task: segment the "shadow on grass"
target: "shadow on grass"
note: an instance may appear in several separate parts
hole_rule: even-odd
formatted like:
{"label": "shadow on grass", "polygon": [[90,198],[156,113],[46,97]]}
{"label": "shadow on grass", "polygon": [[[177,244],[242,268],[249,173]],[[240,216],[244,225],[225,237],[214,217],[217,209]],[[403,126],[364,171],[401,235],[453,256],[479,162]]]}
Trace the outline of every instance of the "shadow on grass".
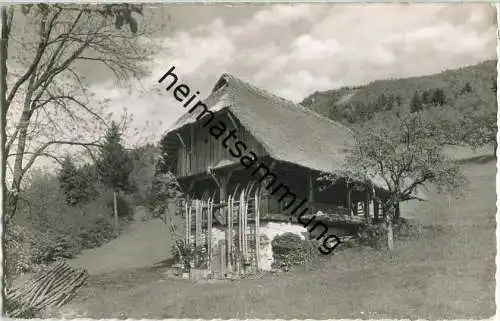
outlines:
{"label": "shadow on grass", "polygon": [[172,266],[175,262],[174,258],[169,258],[162,261],[156,263],[152,266],[147,269],[152,270],[157,270],[167,268]]}
{"label": "shadow on grass", "polygon": [[472,163],[481,164],[485,164],[492,161],[496,161],[496,155],[479,155],[481,156],[476,156],[462,159],[456,160],[456,163],[461,164],[468,164]]}

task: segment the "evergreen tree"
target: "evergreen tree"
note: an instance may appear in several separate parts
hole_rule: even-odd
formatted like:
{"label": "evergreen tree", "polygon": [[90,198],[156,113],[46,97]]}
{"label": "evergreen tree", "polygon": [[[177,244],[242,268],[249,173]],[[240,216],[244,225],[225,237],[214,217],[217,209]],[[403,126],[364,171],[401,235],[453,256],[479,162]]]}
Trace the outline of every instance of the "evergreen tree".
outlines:
{"label": "evergreen tree", "polygon": [[394,108],[395,102],[395,96],[393,95],[389,95],[388,100],[387,98],[387,103],[385,107],[385,110],[392,110],[393,106]]}
{"label": "evergreen tree", "polygon": [[58,179],[61,187],[66,197],[66,203],[69,205],[74,205],[94,199],[98,194],[95,188],[95,175],[91,172],[93,171],[92,166],[87,164],[80,168],[76,167],[71,158],[67,156],[62,163],[62,166],[58,174]]}
{"label": "evergreen tree", "polygon": [[419,94],[418,91],[415,91],[414,95],[411,101],[411,112],[417,112],[422,110],[422,102]]}
{"label": "evergreen tree", "polygon": [[437,105],[441,106],[445,104],[446,102],[446,97],[444,92],[443,89],[439,88],[434,91],[434,92],[431,100],[432,104],[437,106]]}
{"label": "evergreen tree", "polygon": [[61,168],[58,174],[58,178],[60,186],[64,193],[66,202],[69,205],[75,205],[78,201],[78,177],[77,169],[72,160],[69,156],[66,156],[61,165]]}
{"label": "evergreen tree", "polygon": [[395,97],[395,101],[397,106],[401,106],[402,104],[402,99],[400,95],[396,95]]}
{"label": "evergreen tree", "polygon": [[463,92],[468,93],[472,92],[473,91],[472,87],[469,82],[467,82],[463,89]]}
{"label": "evergreen tree", "polygon": [[374,104],[373,112],[379,112],[385,110],[387,107],[388,100],[385,94],[381,94],[377,99],[375,103]]}
{"label": "evergreen tree", "polygon": [[101,148],[99,158],[97,162],[97,169],[99,181],[105,186],[113,190],[113,199],[114,207],[115,225],[118,225],[117,200],[118,192],[127,190],[129,187],[129,176],[133,168],[132,163],[129,156],[121,142],[121,133],[120,129],[116,123],[113,122],[106,132],[105,141]]}
{"label": "evergreen tree", "polygon": [[431,103],[431,94],[429,90],[425,90],[422,94],[422,104],[426,105],[427,104]]}
{"label": "evergreen tree", "polygon": [[98,183],[97,179],[97,175],[95,165],[86,164],[81,167],[77,169],[77,172],[79,180],[80,189],[82,192],[82,198],[81,196],[82,201],[87,201],[95,199],[99,194],[96,188],[97,183]]}

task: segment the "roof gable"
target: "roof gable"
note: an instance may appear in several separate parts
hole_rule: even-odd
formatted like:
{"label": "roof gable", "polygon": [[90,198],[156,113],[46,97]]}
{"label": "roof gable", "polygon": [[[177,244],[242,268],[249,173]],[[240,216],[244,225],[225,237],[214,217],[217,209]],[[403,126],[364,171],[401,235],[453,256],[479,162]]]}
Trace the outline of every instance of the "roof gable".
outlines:
{"label": "roof gable", "polygon": [[[354,144],[354,137],[351,130],[343,125],[328,119],[300,105],[274,95],[228,74],[224,74],[215,85],[211,94],[204,102],[211,111],[216,112],[227,108],[241,123],[264,147],[271,157],[305,167],[321,171],[330,171],[338,169],[343,164],[348,148]],[[166,135],[170,134],[186,125],[197,121],[195,114],[186,113],[167,131]]]}

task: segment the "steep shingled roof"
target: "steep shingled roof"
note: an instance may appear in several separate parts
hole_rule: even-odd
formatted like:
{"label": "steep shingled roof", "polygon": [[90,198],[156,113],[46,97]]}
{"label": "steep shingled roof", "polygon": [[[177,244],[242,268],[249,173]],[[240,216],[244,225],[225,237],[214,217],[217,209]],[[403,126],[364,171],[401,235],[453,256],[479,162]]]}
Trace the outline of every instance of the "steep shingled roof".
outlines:
{"label": "steep shingled roof", "polygon": [[[305,167],[321,171],[330,171],[338,169],[343,164],[348,148],[354,144],[354,137],[351,130],[343,125],[326,118],[304,107],[260,89],[229,74],[223,74],[214,87],[212,93],[204,102],[210,110],[214,112],[226,109],[230,110],[242,124],[264,147],[271,157],[279,160],[296,164]],[[165,135],[173,132],[191,123],[196,122],[197,113],[186,113],[178,119]]]}

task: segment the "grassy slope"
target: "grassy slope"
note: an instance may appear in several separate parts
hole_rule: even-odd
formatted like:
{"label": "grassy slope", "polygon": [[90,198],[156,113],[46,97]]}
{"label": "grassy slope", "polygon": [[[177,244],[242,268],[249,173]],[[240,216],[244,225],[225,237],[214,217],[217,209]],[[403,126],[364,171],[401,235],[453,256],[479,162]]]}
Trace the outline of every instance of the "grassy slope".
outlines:
{"label": "grassy slope", "polygon": [[471,85],[475,93],[483,97],[487,96],[491,96],[491,87],[496,76],[496,61],[491,60],[471,66],[464,67],[457,69],[447,70],[440,73],[426,76],[400,79],[378,80],[357,88],[344,88],[325,91],[321,92],[317,92],[304,99],[301,104],[327,116],[334,105],[344,106],[349,103],[367,103],[374,102],[381,94],[390,95],[398,95],[402,97],[403,102],[410,103],[415,91],[421,92],[425,90],[440,88],[444,90],[447,98],[451,99],[463,89],[467,82]]}
{"label": "grassy slope", "polygon": [[419,217],[422,223],[435,226],[418,239],[398,241],[394,255],[365,249],[349,249],[335,254],[330,261],[314,267],[302,267],[286,274],[265,276],[264,279],[204,284],[166,278],[162,273],[164,269],[147,267],[92,276],[88,284],[63,311],[79,311],[78,314],[96,318],[109,317],[153,318],[317,318],[424,318],[428,319],[447,318],[485,318],[494,315],[495,227],[495,163],[491,160],[486,163],[471,162],[463,165],[464,171],[471,182],[465,198],[449,202],[446,196],[431,194],[431,200],[408,205],[412,210],[406,213]]}

